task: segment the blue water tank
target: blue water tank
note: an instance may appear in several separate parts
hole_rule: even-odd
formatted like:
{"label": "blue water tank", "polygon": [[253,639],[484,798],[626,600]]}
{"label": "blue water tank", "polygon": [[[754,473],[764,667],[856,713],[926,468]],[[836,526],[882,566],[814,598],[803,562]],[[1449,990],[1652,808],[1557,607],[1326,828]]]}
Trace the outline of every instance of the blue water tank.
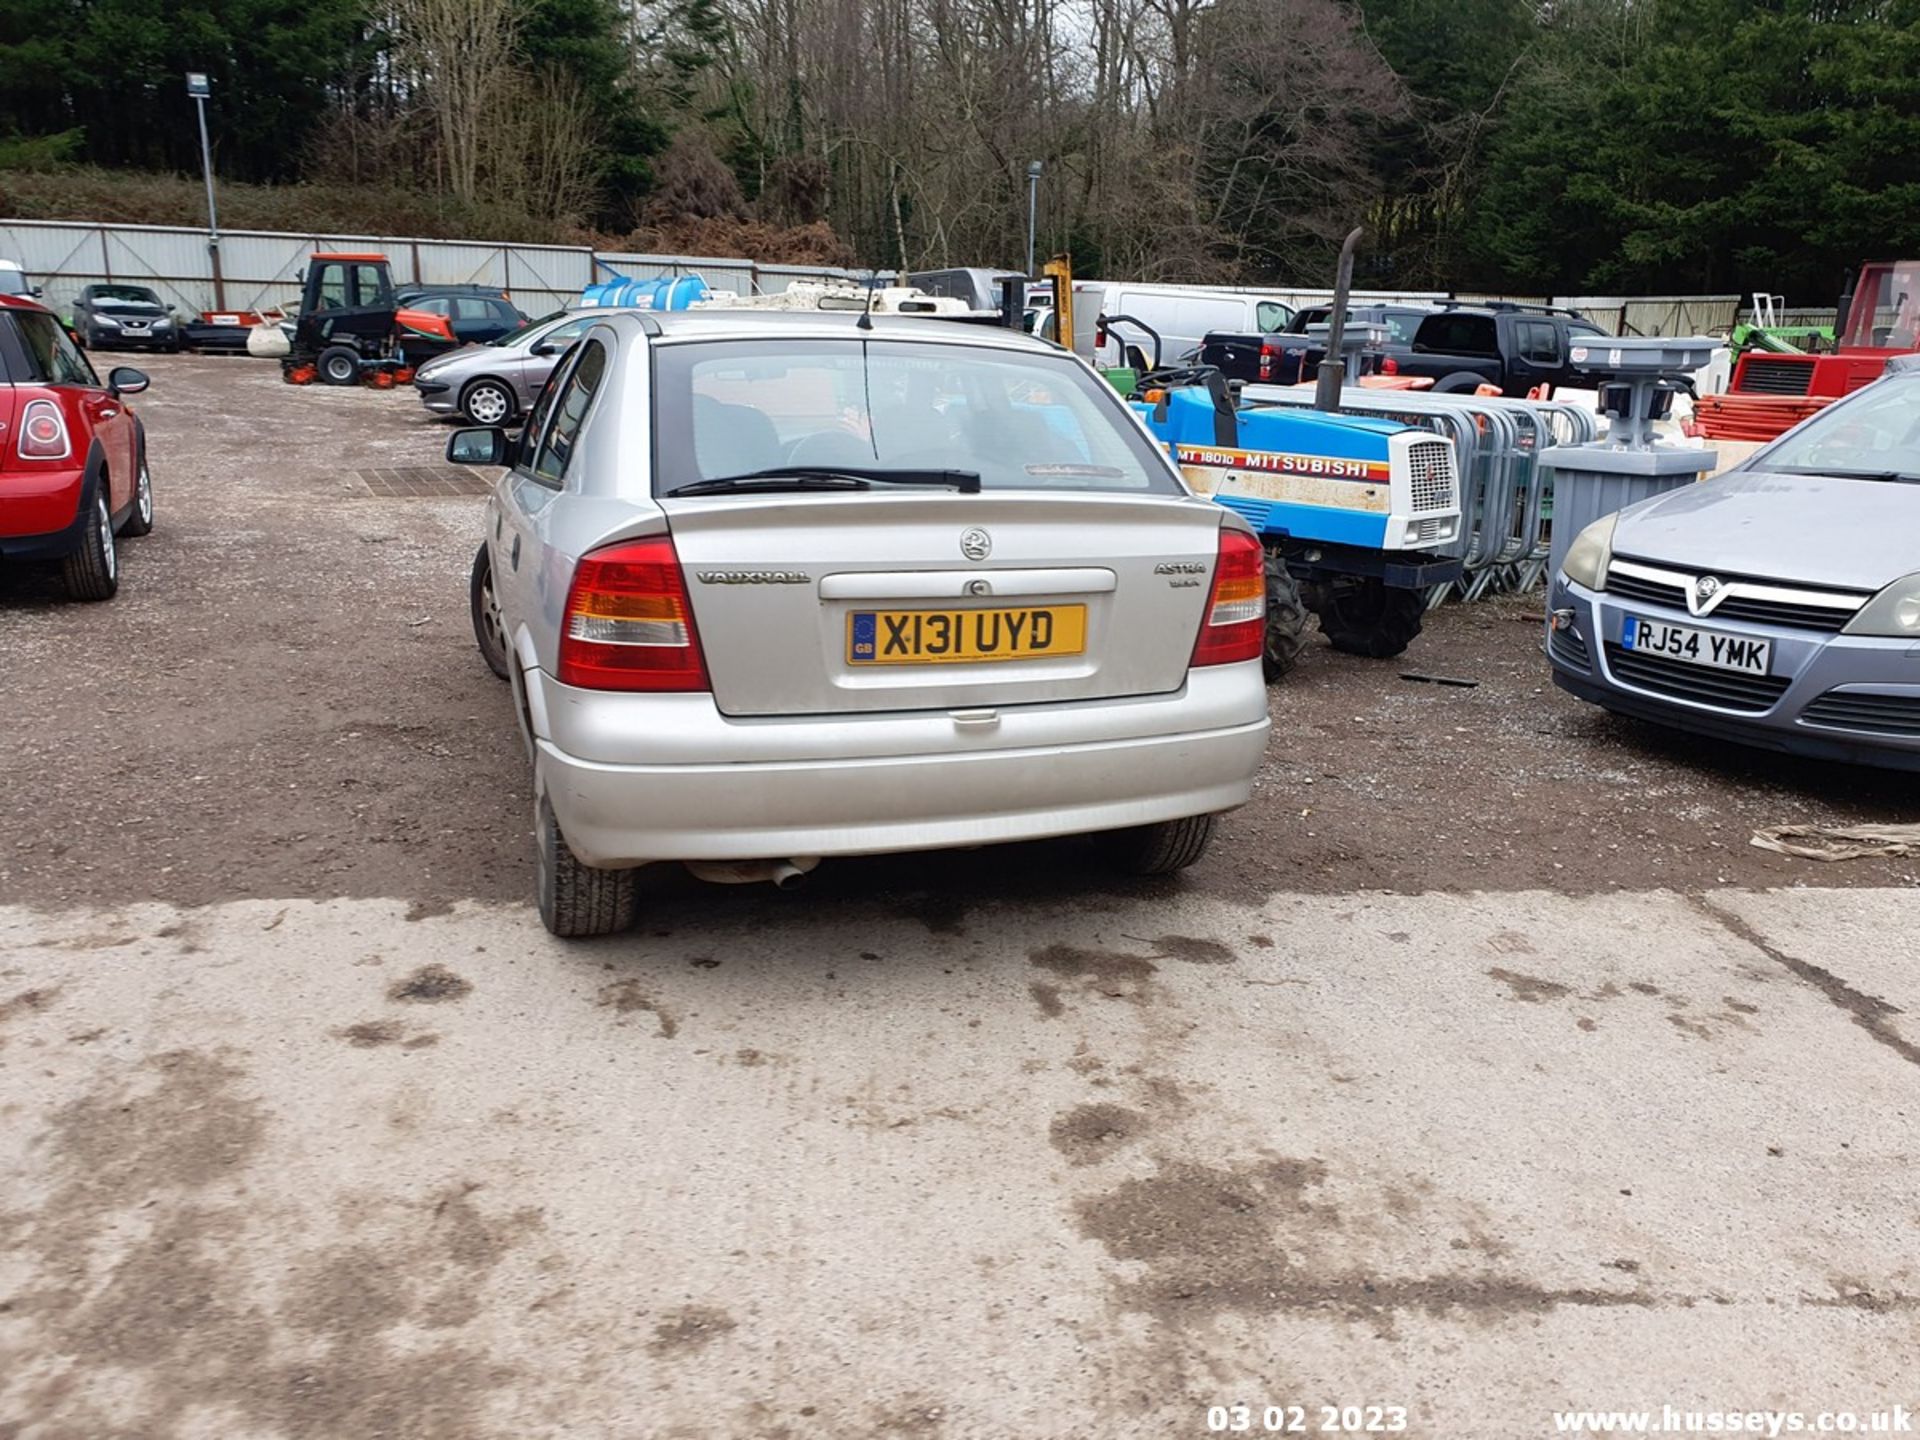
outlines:
{"label": "blue water tank", "polygon": [[674,311],[687,309],[693,302],[707,299],[710,293],[703,280],[695,276],[638,279],[619,278],[590,285],[583,291],[580,304],[587,307],[622,307]]}

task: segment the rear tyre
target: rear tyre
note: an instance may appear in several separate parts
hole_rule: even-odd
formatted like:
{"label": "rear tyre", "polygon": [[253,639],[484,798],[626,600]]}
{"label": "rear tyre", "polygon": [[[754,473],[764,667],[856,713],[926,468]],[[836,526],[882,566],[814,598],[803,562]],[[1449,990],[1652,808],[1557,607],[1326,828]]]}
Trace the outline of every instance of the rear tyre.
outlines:
{"label": "rear tyre", "polygon": [[1433,393],[1471,393],[1477,389],[1480,384],[1485,383],[1485,377],[1476,373],[1462,371],[1448,375],[1436,382],[1432,389]]}
{"label": "rear tyre", "polygon": [[509,653],[506,638],[492,579],[489,546],[483,542],[476,553],[470,579],[470,613],[477,646],[489,669],[502,681],[510,680]]}
{"label": "rear tyre", "polygon": [[345,386],[357,383],[360,374],[359,353],[348,346],[336,345],[325,348],[319,355],[317,365],[319,378],[328,385]]}
{"label": "rear tyre", "polygon": [[1307,615],[1300,588],[1278,552],[1269,551],[1266,560],[1267,616],[1262,658],[1264,679],[1269,683],[1279,680],[1295,667],[1304,644]]}
{"label": "rear tyre", "polygon": [[629,928],[634,918],[635,902],[634,873],[630,870],[603,870],[584,865],[572,854],[543,793],[538,804],[536,836],[538,867],[538,910],[547,929],[558,937],[575,938],[612,934]]}
{"label": "rear tyre", "polygon": [[1105,833],[1094,838],[1106,861],[1124,873],[1139,876],[1149,876],[1169,874],[1194,865],[1205,853],[1214,835],[1216,816],[1208,814]]}
{"label": "rear tyre", "polygon": [[518,408],[516,400],[510,389],[499,380],[481,379],[470,385],[462,396],[461,409],[466,418],[475,425],[485,427],[504,427],[512,421]]}
{"label": "rear tyre", "polygon": [[132,508],[119,533],[124,536],[139,537],[149,534],[153,528],[154,508],[144,437],[140,443],[139,465]]}
{"label": "rear tyre", "polygon": [[1372,658],[1387,658],[1401,654],[1422,629],[1426,606],[1426,591],[1387,587],[1380,579],[1370,578],[1353,585],[1327,588],[1318,616],[1322,631],[1336,650]]}
{"label": "rear tyre", "polygon": [[78,548],[62,561],[62,577],[69,596],[78,601],[104,601],[114,597],[118,586],[117,554],[106,473],[99,474],[93,497],[93,511]]}

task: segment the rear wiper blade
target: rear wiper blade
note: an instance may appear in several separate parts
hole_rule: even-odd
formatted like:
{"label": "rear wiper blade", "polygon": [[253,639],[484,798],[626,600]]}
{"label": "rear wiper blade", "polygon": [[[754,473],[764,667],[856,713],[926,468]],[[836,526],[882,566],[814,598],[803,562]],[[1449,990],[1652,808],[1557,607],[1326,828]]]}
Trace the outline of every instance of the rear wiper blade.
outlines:
{"label": "rear wiper blade", "polygon": [[877,484],[950,488],[965,493],[979,493],[981,476],[977,471],[950,469],[901,469],[849,466],[784,466],[693,482],[666,492],[672,496],[745,490],[784,489],[865,489]]}

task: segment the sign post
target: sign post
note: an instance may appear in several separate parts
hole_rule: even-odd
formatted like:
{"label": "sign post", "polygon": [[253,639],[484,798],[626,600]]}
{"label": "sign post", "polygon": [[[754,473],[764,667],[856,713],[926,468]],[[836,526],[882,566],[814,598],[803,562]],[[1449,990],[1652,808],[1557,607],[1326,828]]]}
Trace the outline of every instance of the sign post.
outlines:
{"label": "sign post", "polygon": [[224,284],[221,272],[215,191],[210,158],[210,147],[206,113],[206,102],[210,95],[210,78],[205,72],[188,72],[186,76],[187,92],[195,102],[197,110],[209,220],[208,245],[212,267],[216,308],[225,309]]}

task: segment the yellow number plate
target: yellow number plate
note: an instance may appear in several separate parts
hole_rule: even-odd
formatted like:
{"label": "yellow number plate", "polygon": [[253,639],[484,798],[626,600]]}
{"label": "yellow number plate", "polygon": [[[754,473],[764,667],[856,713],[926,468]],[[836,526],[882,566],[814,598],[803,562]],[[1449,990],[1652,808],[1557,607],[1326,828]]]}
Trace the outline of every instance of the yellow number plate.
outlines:
{"label": "yellow number plate", "polygon": [[1086,607],[1082,604],[1056,606],[954,610],[860,610],[848,615],[847,658],[851,665],[967,663],[1033,659],[1080,654],[1085,650]]}

